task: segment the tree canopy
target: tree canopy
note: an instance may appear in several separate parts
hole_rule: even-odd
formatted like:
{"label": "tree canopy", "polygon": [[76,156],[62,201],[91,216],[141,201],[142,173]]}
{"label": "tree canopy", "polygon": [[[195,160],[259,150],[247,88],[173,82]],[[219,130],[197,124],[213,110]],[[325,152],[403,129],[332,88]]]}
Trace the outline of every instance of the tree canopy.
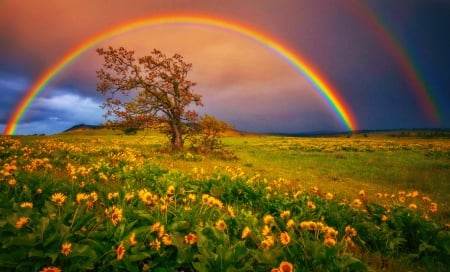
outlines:
{"label": "tree canopy", "polygon": [[117,49],[110,46],[106,49],[101,48],[97,49],[97,53],[104,58],[103,67],[97,71],[98,82],[96,90],[106,96],[106,101],[101,105],[106,111],[105,116],[108,120],[107,125],[125,130],[133,130],[154,127],[158,128],[168,135],[173,150],[179,150],[183,148],[185,136],[193,130],[191,124],[198,120],[198,114],[190,106],[202,106],[201,96],[193,92],[192,88],[197,84],[188,79],[188,73],[192,68],[192,64],[185,62],[182,56],[178,54],[168,57],[159,50],[153,50],[149,56],[135,57],[134,52],[121,47]]}

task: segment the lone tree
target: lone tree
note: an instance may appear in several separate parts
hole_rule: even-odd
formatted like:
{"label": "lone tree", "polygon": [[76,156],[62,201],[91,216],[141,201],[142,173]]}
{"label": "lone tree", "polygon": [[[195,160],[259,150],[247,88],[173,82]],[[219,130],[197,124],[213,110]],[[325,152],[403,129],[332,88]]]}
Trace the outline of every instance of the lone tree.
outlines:
{"label": "lone tree", "polygon": [[184,62],[183,57],[178,54],[168,57],[160,51],[154,49],[149,56],[135,58],[134,51],[129,51],[121,47],[116,49],[111,47],[107,49],[97,48],[97,53],[104,58],[103,68],[96,72],[98,78],[97,91],[106,96],[106,101],[101,106],[107,110],[105,114],[108,126],[122,129],[128,131],[152,127],[157,128],[166,133],[170,139],[172,150],[177,151],[183,148],[185,136],[193,130],[191,124],[199,118],[197,112],[188,108],[193,105],[202,107],[201,96],[193,92],[192,88],[196,84],[187,79],[188,72],[192,69],[192,64]]}

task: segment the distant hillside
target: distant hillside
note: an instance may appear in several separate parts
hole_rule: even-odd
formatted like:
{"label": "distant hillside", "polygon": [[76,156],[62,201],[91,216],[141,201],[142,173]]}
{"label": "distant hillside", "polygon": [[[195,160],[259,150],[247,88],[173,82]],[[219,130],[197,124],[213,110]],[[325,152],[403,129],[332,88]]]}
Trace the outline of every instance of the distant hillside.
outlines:
{"label": "distant hillside", "polygon": [[85,130],[100,129],[101,127],[97,125],[90,125],[82,124],[78,124],[62,132],[69,132]]}

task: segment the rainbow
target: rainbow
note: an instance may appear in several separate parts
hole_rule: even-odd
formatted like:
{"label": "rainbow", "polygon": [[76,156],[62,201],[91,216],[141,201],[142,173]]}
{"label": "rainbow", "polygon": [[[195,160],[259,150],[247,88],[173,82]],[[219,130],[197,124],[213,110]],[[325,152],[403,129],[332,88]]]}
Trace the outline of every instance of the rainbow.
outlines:
{"label": "rainbow", "polygon": [[438,108],[431,89],[427,85],[425,80],[420,74],[413,60],[401,44],[401,43],[383,21],[379,19],[369,6],[361,1],[348,1],[346,5],[359,20],[365,23],[387,51],[389,55],[393,58],[399,67],[404,77],[407,81],[417,101],[427,118],[436,125],[442,124],[441,115]]}
{"label": "rainbow", "polygon": [[269,37],[260,32],[232,22],[204,16],[166,15],[157,17],[144,18],[126,22],[97,34],[84,41],[71,50],[45,71],[31,86],[15,108],[9,119],[4,132],[5,135],[13,135],[19,123],[30,106],[35,99],[56,75],[86,51],[104,40],[128,31],[150,26],[169,24],[194,24],[212,26],[239,33],[252,39],[267,47],[275,52],[299,71],[316,89],[331,108],[344,126],[350,131],[356,130],[357,126],[355,118],[348,106],[340,96],[336,89],[310,64],[305,59]]}

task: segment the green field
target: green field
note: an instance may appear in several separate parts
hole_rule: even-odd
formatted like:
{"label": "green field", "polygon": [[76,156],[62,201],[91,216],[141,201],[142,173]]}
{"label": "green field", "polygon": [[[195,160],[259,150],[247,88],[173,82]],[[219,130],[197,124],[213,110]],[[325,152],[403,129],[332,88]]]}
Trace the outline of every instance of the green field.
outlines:
{"label": "green field", "polygon": [[436,136],[408,135],[376,133],[319,137],[289,137],[233,133],[222,140],[228,153],[214,156],[202,156],[189,151],[175,154],[164,152],[166,139],[157,132],[126,136],[103,130],[88,130],[43,137],[33,136],[0,137],[0,188],[3,192],[0,202],[0,269],[5,270],[38,271],[53,267],[68,271],[92,270],[171,271],[269,271],[284,265],[297,271],[351,271],[380,270],[443,271],[449,266],[450,242],[449,224],[450,220],[450,139]]}

